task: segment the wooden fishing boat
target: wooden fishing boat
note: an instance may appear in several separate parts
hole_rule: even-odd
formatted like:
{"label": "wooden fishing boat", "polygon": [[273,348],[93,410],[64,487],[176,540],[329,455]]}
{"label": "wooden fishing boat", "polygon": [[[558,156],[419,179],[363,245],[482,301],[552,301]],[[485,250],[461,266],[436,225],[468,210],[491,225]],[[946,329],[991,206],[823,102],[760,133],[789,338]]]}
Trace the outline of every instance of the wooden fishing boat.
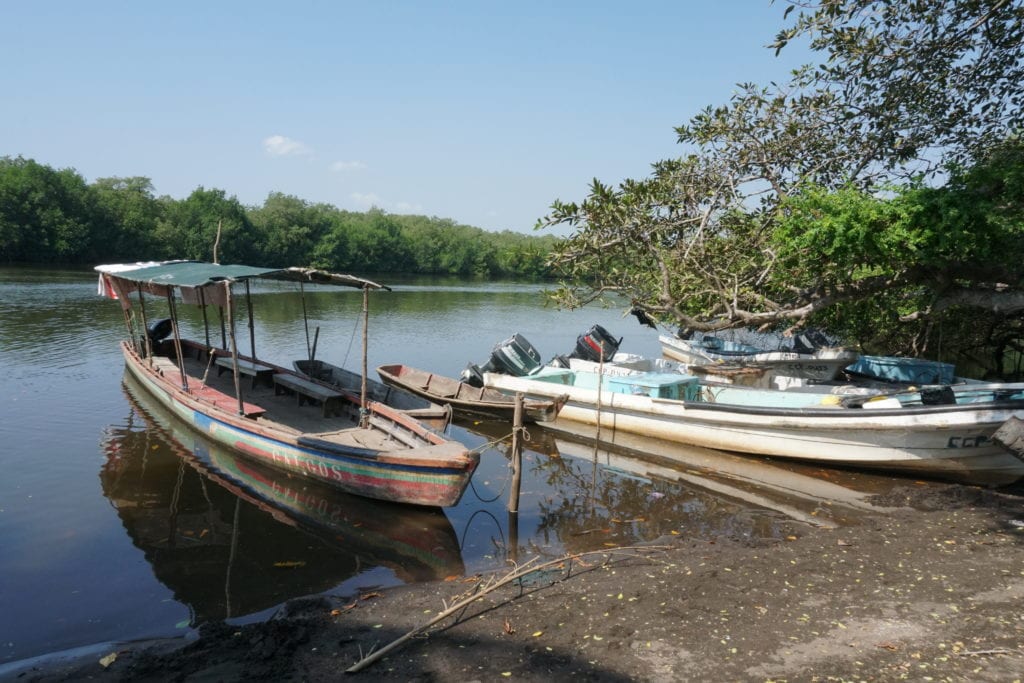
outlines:
{"label": "wooden fishing boat", "polygon": [[[479,460],[479,455],[435,432],[408,415],[361,395],[357,396],[257,357],[249,285],[252,280],[270,279],[357,287],[363,291],[365,312],[369,290],[384,288],[376,283],[351,276],[299,268],[275,269],[193,262],[171,262],[153,266],[98,266],[103,291],[120,301],[130,338],[120,344],[128,372],[155,398],[194,429],[245,456],[281,470],[317,480],[353,494],[394,502],[432,506],[452,506],[459,501]],[[220,310],[224,320],[219,347],[210,343],[210,327],[207,323],[205,343],[182,338],[177,320],[178,301],[201,305],[205,322],[210,306]],[[244,283],[249,314],[250,354],[240,354],[235,333],[233,284]],[[148,326],[146,294],[165,299],[170,318]]]}
{"label": "wooden fishing boat", "polygon": [[580,369],[546,368],[526,378],[486,372],[485,385],[507,393],[518,392],[539,399],[570,395],[559,418],[681,443],[755,455],[773,456],[825,464],[851,466],[993,484],[1007,484],[1024,477],[1024,460],[998,444],[993,435],[1011,418],[1024,418],[1024,384],[973,384],[901,390],[887,394],[835,395],[822,388],[815,391],[783,391],[699,382],[697,378],[676,373],[622,373],[614,375]]}
{"label": "wooden fishing boat", "polygon": [[[794,350],[767,350],[748,345],[711,336],[706,336],[697,340],[668,335],[658,335],[662,353],[665,358],[683,363],[714,380],[726,381],[770,388],[775,377],[783,377],[820,382],[835,380],[846,367],[855,362],[859,356],[856,352],[840,348],[828,347],[809,349],[805,352]],[[715,366],[726,366],[721,373],[714,372]]]}
{"label": "wooden fishing boat", "polygon": [[[400,388],[386,385],[367,376],[365,380],[368,399],[384,404],[408,414],[434,430],[443,431],[451,421],[451,408]],[[361,392],[364,376],[360,374],[318,359],[311,360],[303,359],[292,361],[296,371],[304,375],[329,384],[341,390],[357,394]]]}
{"label": "wooden fishing boat", "polygon": [[[475,387],[466,382],[401,364],[379,366],[377,370],[384,384],[402,389],[437,403],[449,405],[455,410],[462,413],[512,421],[515,409],[515,397],[484,387]],[[542,399],[526,399],[523,408],[523,422],[547,422],[555,419],[567,399],[564,394]]]}
{"label": "wooden fishing boat", "polygon": [[[252,542],[240,544],[237,551],[248,553],[247,564],[271,566],[290,548],[304,558],[316,552],[329,552],[329,561],[310,562],[296,586],[288,585],[289,577],[268,575],[236,577],[231,603],[237,608],[248,603],[250,608],[242,614],[266,608],[294,596],[333,588],[362,571],[366,562],[385,567],[403,582],[438,581],[465,571],[457,536],[443,509],[433,507],[397,505],[347,494],[332,487],[283,473],[215,443],[191,429],[154,400],[130,375],[125,375],[123,388],[134,413],[145,421],[146,431],[119,425],[105,433],[104,449],[110,456],[100,475],[102,486],[138,547],[146,549],[159,579],[166,580],[180,597],[191,591],[197,598],[189,603],[198,614],[208,617],[231,591],[227,587],[213,600],[209,590],[195,591],[231,577],[230,569],[224,567],[239,531]],[[238,530],[239,515],[233,512],[239,499],[264,512],[268,517],[242,515],[244,528]],[[190,543],[173,543],[176,527],[181,534],[191,522],[202,526],[189,535]],[[200,475],[198,479],[183,476],[184,465]],[[227,524],[208,525],[211,518],[224,520]],[[317,550],[309,551],[311,537]],[[166,446],[154,452],[154,443]],[[198,573],[214,583],[202,582]]]}

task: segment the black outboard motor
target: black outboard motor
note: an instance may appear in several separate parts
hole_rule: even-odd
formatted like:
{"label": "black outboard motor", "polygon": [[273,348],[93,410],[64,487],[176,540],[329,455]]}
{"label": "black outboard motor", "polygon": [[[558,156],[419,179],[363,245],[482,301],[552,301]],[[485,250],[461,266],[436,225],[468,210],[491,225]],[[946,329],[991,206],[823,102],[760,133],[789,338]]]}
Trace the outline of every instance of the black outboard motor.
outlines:
{"label": "black outboard motor", "polygon": [[147,328],[147,335],[152,344],[157,344],[173,332],[172,321],[170,318],[166,318],[153,321]]}
{"label": "black outboard motor", "polygon": [[516,333],[511,337],[499,343],[493,348],[490,359],[481,367],[471,363],[460,375],[461,380],[473,386],[479,387],[483,386],[483,372],[494,372],[517,376],[525,376],[535,373],[543,366],[540,355],[534,346],[520,334]]}
{"label": "black outboard motor", "polygon": [[811,354],[822,348],[830,346],[828,339],[820,331],[811,329],[804,332],[793,338],[793,352]]}
{"label": "black outboard motor", "polygon": [[617,352],[622,341],[621,337],[617,340],[601,325],[595,324],[586,332],[578,337],[574,351],[570,354],[570,358],[577,358],[593,362],[610,361]]}
{"label": "black outboard motor", "polygon": [[[148,353],[147,349],[151,348],[155,350],[160,348],[162,341],[173,332],[172,320],[169,318],[155,320],[149,324],[145,333],[145,337],[140,338],[138,344],[138,350],[141,355]],[[147,338],[149,343],[147,345]]]}

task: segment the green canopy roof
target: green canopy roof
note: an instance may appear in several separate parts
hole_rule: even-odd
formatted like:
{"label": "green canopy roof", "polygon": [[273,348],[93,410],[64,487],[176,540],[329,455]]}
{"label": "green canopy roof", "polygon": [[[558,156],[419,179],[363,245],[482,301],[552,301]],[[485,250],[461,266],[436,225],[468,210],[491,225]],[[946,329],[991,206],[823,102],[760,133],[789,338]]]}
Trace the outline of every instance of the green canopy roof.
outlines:
{"label": "green canopy roof", "polygon": [[107,273],[111,276],[131,283],[160,285],[172,287],[201,287],[225,281],[241,281],[258,278],[285,280],[375,289],[391,289],[375,282],[349,275],[339,274],[308,268],[264,268],[242,265],[225,265],[192,261],[175,261],[140,267],[124,265],[97,266],[95,270]]}

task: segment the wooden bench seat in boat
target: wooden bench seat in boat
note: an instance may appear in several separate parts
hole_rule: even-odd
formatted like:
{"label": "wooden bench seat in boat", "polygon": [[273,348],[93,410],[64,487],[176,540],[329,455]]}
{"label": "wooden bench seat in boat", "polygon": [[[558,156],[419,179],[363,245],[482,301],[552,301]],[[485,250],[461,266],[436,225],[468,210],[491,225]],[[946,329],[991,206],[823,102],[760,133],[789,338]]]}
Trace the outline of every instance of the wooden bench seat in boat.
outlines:
{"label": "wooden bench seat in boat", "polygon": [[[188,391],[193,397],[228,411],[237,412],[239,408],[238,399],[207,385],[202,384],[192,378],[188,386]],[[152,364],[157,373],[176,385],[182,385],[182,377],[178,367],[173,361],[165,357],[155,357]],[[255,418],[262,416],[266,411],[263,407],[249,402],[242,402],[242,412],[246,417]]]}
{"label": "wooden bench seat in boat", "polygon": [[337,408],[344,398],[343,394],[330,388],[297,376],[280,373],[272,376],[276,395],[286,391],[296,394],[299,407],[307,401],[312,400],[321,403],[323,416],[325,417]]}
{"label": "wooden bench seat in boat", "polygon": [[[238,402],[236,398],[205,385],[201,385],[193,387],[190,382],[190,393],[202,400],[210,403],[226,410],[238,412]],[[243,414],[247,417],[254,418],[262,416],[266,411],[263,407],[247,402],[243,402],[242,407]]]}
{"label": "wooden bench seat in boat", "polygon": [[[241,374],[252,378],[252,386],[255,387],[257,382],[262,379],[269,384],[274,374],[274,368],[256,362],[238,359],[238,369]],[[234,365],[232,358],[229,356],[218,356],[215,362],[218,369],[218,376],[220,376],[224,370],[233,371]]]}

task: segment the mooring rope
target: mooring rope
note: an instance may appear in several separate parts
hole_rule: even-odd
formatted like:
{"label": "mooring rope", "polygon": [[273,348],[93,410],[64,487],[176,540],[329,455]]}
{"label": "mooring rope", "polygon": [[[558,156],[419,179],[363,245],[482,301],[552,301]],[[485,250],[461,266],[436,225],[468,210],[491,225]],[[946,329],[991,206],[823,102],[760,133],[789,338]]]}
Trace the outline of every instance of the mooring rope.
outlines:
{"label": "mooring rope", "polygon": [[[506,476],[503,485],[497,494],[493,497],[484,499],[477,490],[475,484],[475,477],[470,479],[470,487],[480,502],[488,503],[493,502],[502,496],[505,492],[511,480],[511,476]],[[511,439],[514,435],[510,432],[508,435],[486,442],[471,450],[470,453],[480,454],[486,450]],[[524,437],[524,441],[530,441],[529,434],[525,429],[522,429]],[[509,471],[512,469],[512,462],[510,461],[505,468]]]}

